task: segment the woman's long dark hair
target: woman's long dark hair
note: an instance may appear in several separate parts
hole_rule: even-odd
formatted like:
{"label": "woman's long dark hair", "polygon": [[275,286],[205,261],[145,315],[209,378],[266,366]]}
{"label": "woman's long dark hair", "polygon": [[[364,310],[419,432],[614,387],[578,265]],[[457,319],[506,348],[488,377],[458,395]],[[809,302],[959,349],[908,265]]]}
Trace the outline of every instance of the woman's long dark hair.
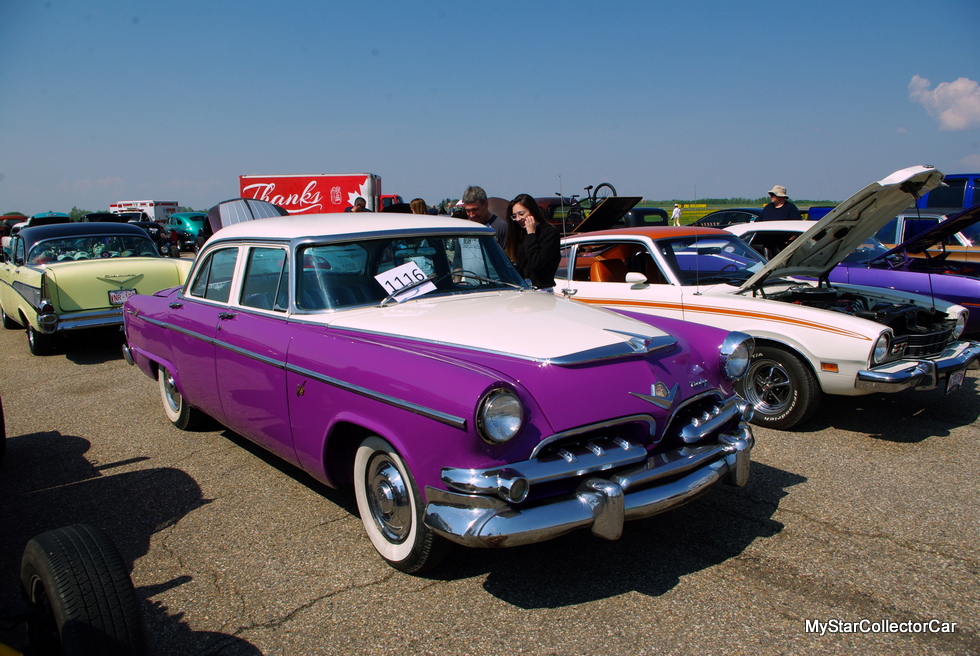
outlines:
{"label": "woman's long dark hair", "polygon": [[519,249],[522,242],[526,235],[524,228],[513,218],[513,209],[515,205],[520,204],[528,210],[536,223],[545,223],[544,213],[534,198],[527,193],[517,195],[508,205],[505,218],[508,223],[508,229],[505,250],[511,261],[516,263]]}

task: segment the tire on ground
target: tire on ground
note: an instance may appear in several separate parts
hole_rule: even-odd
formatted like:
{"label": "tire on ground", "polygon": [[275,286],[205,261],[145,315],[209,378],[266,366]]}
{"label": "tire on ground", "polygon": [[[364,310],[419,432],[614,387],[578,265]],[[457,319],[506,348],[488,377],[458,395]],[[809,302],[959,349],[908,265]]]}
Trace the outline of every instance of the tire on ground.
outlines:
{"label": "tire on ground", "polygon": [[27,623],[32,648],[38,653],[54,653],[77,656],[134,656],[146,653],[146,640],[140,605],[125,563],[114,544],[104,532],[85,524],[77,524],[40,534],[27,543],[21,562],[21,580],[29,602],[41,610]]}
{"label": "tire on ground", "polygon": [[782,347],[763,345],[755,348],[746,376],[737,384],[736,392],[755,407],[752,423],[765,427],[785,430],[804,422],[814,414],[820,402],[821,391],[813,373],[802,359]]}
{"label": "tire on ground", "polygon": [[367,534],[379,554],[393,567],[407,573],[417,573],[438,565],[447,555],[451,544],[426,526],[422,521],[423,507],[415,481],[401,457],[388,442],[375,435],[365,439],[356,451],[354,465],[354,485],[358,510]]}

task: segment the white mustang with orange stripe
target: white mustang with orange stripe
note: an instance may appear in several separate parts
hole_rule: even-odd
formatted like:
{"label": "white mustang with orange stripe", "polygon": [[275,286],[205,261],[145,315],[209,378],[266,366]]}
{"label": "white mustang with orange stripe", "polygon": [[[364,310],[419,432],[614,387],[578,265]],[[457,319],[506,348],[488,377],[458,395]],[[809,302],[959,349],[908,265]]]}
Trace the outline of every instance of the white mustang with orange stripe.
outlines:
{"label": "white mustang with orange stripe", "polygon": [[[828,284],[828,271],[920,195],[940,184],[942,173],[925,165],[899,171],[862,189],[800,236],[769,263],[735,236],[723,230],[697,227],[660,227],[607,230],[570,236],[562,240],[562,260],[556,279],[555,293],[617,310],[661,315],[751,334],[757,342],[752,364],[737,391],[755,406],[755,424],[786,430],[807,420],[816,411],[821,393],[851,395],[942,387],[951,392],[962,384],[966,370],[980,367],[980,343],[960,340],[969,312],[964,307],[922,295],[852,285]],[[801,275],[817,281],[790,278]]]}

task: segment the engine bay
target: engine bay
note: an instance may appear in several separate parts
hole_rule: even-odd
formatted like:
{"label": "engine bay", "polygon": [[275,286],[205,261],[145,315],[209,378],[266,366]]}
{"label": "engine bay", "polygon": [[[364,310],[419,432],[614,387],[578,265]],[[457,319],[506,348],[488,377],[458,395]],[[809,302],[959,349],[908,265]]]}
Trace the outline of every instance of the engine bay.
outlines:
{"label": "engine bay", "polygon": [[944,313],[930,308],[924,308],[911,303],[884,302],[875,298],[837,289],[830,286],[820,286],[798,285],[765,295],[767,299],[831,310],[873,321],[891,328],[896,337],[908,335],[932,335],[952,330],[953,321]]}

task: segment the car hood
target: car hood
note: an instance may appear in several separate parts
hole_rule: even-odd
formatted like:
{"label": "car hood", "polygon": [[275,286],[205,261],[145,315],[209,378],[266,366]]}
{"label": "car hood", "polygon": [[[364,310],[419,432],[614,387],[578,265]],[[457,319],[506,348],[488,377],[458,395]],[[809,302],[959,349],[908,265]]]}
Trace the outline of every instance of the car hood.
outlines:
{"label": "car hood", "polygon": [[592,232],[611,228],[628,212],[638,203],[642,200],[642,197],[612,196],[606,198],[597,205],[582,222],[575,226],[572,232],[577,233]]}
{"label": "car hood", "polygon": [[647,352],[671,346],[677,342],[674,337],[652,326],[610,311],[588,306],[550,294],[533,291],[508,291],[497,293],[484,293],[445,297],[417,298],[395,306],[365,308],[340,312],[329,316],[328,323],[331,327],[417,340],[561,365],[568,365]]}
{"label": "car hood", "polygon": [[886,178],[870,184],[843,202],[794,241],[745,282],[738,290],[743,291],[762,284],[766,279],[793,276],[822,277],[865,241],[923,194],[939,185],[944,175],[932,166],[914,166],[894,172]]}
{"label": "car hood", "polygon": [[886,257],[891,254],[906,252],[911,254],[924,253],[928,248],[939,247],[949,238],[980,220],[980,203],[953,215],[898,245],[882,257]]}

